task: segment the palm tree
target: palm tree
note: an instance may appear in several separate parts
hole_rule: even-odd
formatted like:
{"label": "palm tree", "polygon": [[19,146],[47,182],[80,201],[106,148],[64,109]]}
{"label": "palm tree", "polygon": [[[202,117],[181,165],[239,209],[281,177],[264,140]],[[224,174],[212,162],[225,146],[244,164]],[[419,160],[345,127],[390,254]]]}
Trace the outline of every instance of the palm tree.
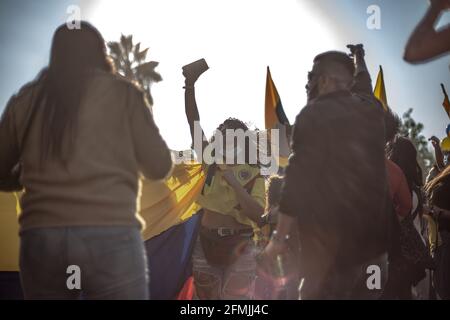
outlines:
{"label": "palm tree", "polygon": [[130,80],[139,84],[144,91],[147,99],[152,107],[153,103],[153,100],[150,89],[152,84],[162,81],[161,75],[157,72],[155,70],[159,63],[154,61],[145,61],[148,53],[148,48],[141,50],[140,43],[134,45],[133,42],[132,35],[127,36],[121,35],[120,41],[118,42],[113,41],[108,43],[109,52],[117,71],[123,76]]}

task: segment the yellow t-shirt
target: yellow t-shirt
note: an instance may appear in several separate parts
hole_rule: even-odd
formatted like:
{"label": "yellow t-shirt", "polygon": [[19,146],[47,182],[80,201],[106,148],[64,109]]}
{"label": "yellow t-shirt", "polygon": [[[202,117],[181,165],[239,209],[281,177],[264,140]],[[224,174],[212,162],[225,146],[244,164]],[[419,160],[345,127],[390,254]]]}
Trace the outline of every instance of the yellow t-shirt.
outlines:
{"label": "yellow t-shirt", "polygon": [[[210,183],[206,182],[202,192],[197,199],[197,203],[202,207],[206,209],[230,216],[236,219],[239,223],[250,226],[255,229],[258,229],[257,224],[241,213],[238,207],[239,203],[234,190],[224,179],[220,170],[216,170],[215,174]],[[250,193],[253,198],[263,207],[265,206],[265,181],[263,177],[259,176],[260,172],[260,168],[245,164],[243,165],[229,166],[237,180],[244,186],[248,184],[252,179],[256,179]],[[208,168],[204,171],[207,172]]]}

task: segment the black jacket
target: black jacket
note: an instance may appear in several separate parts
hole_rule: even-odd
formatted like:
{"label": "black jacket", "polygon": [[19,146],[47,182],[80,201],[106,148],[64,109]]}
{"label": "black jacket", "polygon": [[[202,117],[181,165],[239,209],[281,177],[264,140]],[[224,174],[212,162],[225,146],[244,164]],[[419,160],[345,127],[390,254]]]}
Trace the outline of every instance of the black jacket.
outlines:
{"label": "black jacket", "polygon": [[316,259],[318,250],[325,251],[328,256],[340,263],[351,262],[364,249],[369,257],[374,246],[381,245],[381,240],[386,241],[387,222],[386,211],[388,198],[384,148],[384,118],[383,109],[372,94],[368,74],[364,74],[363,84],[355,87],[353,91],[337,91],[317,98],[307,105],[297,116],[293,133],[293,152],[286,170],[285,183],[280,204],[280,212],[298,218],[300,237],[302,244],[302,255],[304,259]]}

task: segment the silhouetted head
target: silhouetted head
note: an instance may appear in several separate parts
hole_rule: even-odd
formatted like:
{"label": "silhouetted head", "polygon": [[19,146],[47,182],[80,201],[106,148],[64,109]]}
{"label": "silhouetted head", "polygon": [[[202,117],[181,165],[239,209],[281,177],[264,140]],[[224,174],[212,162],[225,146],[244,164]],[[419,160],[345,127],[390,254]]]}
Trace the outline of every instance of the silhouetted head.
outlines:
{"label": "silhouetted head", "polygon": [[448,202],[448,196],[447,192],[434,192],[441,188],[447,189],[446,188],[450,182],[450,166],[448,166],[435,177],[426,185],[425,190],[432,205],[439,206]]}
{"label": "silhouetted head", "polygon": [[236,118],[231,118],[231,117],[227,119],[221,124],[219,126],[217,129],[218,130],[225,134],[227,129],[234,130],[241,129],[245,131],[246,131],[249,129],[247,125],[242,121]]}
{"label": "silhouetted head", "polygon": [[389,159],[398,165],[402,169],[407,181],[411,192],[415,187],[419,187],[423,185],[422,169],[418,163],[417,158],[417,151],[414,145],[410,139],[403,137],[399,136],[393,141],[389,156]]}
{"label": "silhouetted head", "polygon": [[71,75],[93,69],[99,69],[110,72],[112,71],[112,63],[108,58],[104,39],[98,30],[88,22],[82,21],[79,29],[69,29],[66,24],[61,25],[55,32],[53,37],[49,67],[49,72],[59,75],[64,71],[69,71]]}
{"label": "silhouetted head", "polygon": [[331,92],[350,89],[353,81],[354,69],[354,64],[351,58],[345,52],[330,51],[318,55],[314,59],[313,69],[308,74],[308,81],[306,88],[309,101],[320,96]]}
{"label": "silhouetted head", "polygon": [[[63,141],[71,141],[75,132],[78,111],[88,78],[93,70],[102,70],[106,72],[113,72],[113,65],[108,57],[104,40],[99,31],[89,23],[82,21],[79,29],[69,29],[65,23],[56,29],[51,48],[49,66],[42,74],[43,86],[36,102],[38,108],[42,105],[47,120],[42,130],[42,153],[44,157],[50,155],[61,160],[68,157],[72,144],[63,145]],[[70,139],[66,140],[67,135],[70,135]]]}

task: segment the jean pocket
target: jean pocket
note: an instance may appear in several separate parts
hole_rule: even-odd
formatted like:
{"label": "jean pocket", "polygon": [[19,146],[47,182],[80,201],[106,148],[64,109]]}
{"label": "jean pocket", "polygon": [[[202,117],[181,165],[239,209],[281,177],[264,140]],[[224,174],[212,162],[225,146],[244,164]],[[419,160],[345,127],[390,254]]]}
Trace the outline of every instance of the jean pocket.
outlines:
{"label": "jean pocket", "polygon": [[137,243],[142,242],[140,235],[138,230],[134,228],[104,228],[98,230],[94,233],[89,233],[83,236],[85,242],[88,247],[98,255],[102,255],[107,254],[118,251],[125,250],[128,248],[132,250],[136,245]]}
{"label": "jean pocket", "polygon": [[101,236],[97,235],[92,237],[85,238],[86,244],[89,248],[90,256],[88,263],[90,265],[95,266],[95,270],[101,274],[108,276],[113,276],[122,274],[142,272],[145,267],[145,251],[143,243],[138,230],[132,230],[128,227],[127,229],[109,230],[105,230],[101,232]]}

